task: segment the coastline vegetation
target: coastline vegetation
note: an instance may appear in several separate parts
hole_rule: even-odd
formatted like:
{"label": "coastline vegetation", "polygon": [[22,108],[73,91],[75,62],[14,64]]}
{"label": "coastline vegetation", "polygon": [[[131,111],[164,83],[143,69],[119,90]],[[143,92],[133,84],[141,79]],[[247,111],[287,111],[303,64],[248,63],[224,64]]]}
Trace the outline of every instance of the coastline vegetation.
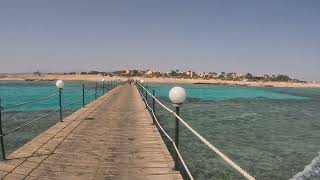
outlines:
{"label": "coastline vegetation", "polygon": [[213,79],[231,81],[252,81],[275,82],[285,82],[304,83],[308,82],[297,79],[293,79],[287,75],[277,74],[279,75],[269,75],[257,76],[250,73],[242,74],[231,72],[223,72],[219,73],[215,72],[205,72],[199,73],[191,71],[172,70],[168,72],[164,72],[148,70],[136,70],[138,69],[130,70],[125,69],[121,70],[112,72],[104,72],[94,71],[75,73],[77,72],[65,73],[66,74],[70,74],[93,75],[112,76],[129,77],[136,77],[159,78],[167,78],[190,79],[201,79],[208,80]]}

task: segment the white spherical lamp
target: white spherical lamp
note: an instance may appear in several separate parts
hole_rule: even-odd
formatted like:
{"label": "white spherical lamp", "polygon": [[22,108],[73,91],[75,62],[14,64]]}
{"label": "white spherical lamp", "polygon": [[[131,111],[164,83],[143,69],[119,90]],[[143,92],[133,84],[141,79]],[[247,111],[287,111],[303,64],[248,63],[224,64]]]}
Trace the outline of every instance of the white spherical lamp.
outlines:
{"label": "white spherical lamp", "polygon": [[103,82],[106,80],[104,79],[100,80]]}
{"label": "white spherical lamp", "polygon": [[141,84],[144,84],[144,80],[142,78],[140,81]]}
{"label": "white spherical lamp", "polygon": [[56,87],[59,89],[63,89],[64,87],[64,82],[62,80],[58,80],[56,83]]}
{"label": "white spherical lamp", "polygon": [[174,106],[179,106],[183,104],[186,99],[186,92],[184,88],[180,87],[174,87],[170,90],[169,95],[169,97]]}

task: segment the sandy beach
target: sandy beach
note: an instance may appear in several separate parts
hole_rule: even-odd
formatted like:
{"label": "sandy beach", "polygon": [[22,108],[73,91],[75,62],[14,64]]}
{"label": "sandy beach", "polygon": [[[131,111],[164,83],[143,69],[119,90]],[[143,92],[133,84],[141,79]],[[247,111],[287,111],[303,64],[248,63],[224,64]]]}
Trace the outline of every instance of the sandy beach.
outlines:
{"label": "sandy beach", "polygon": [[[228,81],[216,79],[205,80],[203,79],[189,79],[167,78],[158,78],[136,77],[130,77],[133,79],[144,79],[148,83],[169,83],[202,84],[206,84],[229,85],[249,86],[266,87],[281,87],[304,88],[320,88],[320,83],[302,83],[280,82],[261,82],[263,81],[254,82],[246,81],[248,82],[240,81]],[[104,77],[97,75],[66,75],[50,74],[46,75],[36,76],[32,74],[13,74],[9,75],[1,76],[0,80],[5,80],[10,81],[8,80],[23,81],[54,81],[58,80],[73,81],[100,81],[104,78],[106,81],[117,80],[127,81],[128,77],[124,77],[114,76],[115,77],[105,76]]]}

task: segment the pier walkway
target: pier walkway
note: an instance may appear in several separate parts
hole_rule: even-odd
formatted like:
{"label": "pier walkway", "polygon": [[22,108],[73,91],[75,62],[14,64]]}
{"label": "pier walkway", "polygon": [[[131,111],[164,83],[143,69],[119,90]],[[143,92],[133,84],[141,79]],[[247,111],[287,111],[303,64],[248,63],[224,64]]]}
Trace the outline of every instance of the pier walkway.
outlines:
{"label": "pier walkway", "polygon": [[24,179],[28,180],[35,179],[76,179],[83,179],[85,180],[94,179],[98,180],[103,179],[150,179],[154,180],[163,179],[173,180],[182,178],[179,172],[173,170],[174,163],[157,129],[152,123],[152,119],[140,97],[138,91],[135,86],[124,85],[116,88],[105,95],[69,116],[61,123],[57,124],[41,134],[11,154],[6,161],[0,162],[0,178],[9,179]]}

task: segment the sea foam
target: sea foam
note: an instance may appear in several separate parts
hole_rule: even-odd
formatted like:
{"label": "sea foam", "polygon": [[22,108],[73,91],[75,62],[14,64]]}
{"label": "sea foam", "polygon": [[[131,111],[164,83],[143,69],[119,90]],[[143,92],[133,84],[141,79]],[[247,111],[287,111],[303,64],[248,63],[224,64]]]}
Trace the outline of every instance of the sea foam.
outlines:
{"label": "sea foam", "polygon": [[316,180],[320,179],[320,154],[319,152],[319,156],[313,159],[311,163],[305,167],[303,171],[298,173],[291,178],[290,180]]}

